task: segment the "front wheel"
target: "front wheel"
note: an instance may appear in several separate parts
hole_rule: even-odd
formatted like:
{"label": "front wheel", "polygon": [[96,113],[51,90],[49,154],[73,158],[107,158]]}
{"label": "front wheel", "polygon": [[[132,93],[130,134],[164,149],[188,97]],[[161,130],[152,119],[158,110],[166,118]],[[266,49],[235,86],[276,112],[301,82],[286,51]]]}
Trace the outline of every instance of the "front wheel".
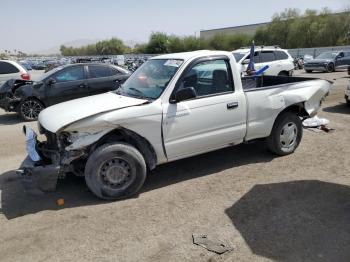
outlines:
{"label": "front wheel", "polygon": [[138,192],[144,183],[147,172],[145,160],[141,154],[137,149],[130,145],[122,143],[115,143],[111,144],[107,144],[100,147],[94,152],[92,153],[87,162],[85,169],[85,177],[86,183],[90,190],[98,197],[104,199],[115,200],[128,197]]}
{"label": "front wheel", "polygon": [[18,112],[22,119],[23,119],[26,121],[32,121],[37,120],[38,117],[40,112],[44,109],[44,105],[38,100],[34,98],[28,98],[20,103],[18,110]]}
{"label": "front wheel", "polygon": [[330,73],[335,71],[335,67],[333,63],[329,63],[327,66],[327,72]]}
{"label": "front wheel", "polygon": [[278,155],[283,156],[288,155],[293,153],[299,145],[302,137],[303,130],[301,121],[299,117],[295,114],[291,112],[286,112],[278,116],[274,124],[272,131],[270,135],[267,139],[267,143],[269,150]]}

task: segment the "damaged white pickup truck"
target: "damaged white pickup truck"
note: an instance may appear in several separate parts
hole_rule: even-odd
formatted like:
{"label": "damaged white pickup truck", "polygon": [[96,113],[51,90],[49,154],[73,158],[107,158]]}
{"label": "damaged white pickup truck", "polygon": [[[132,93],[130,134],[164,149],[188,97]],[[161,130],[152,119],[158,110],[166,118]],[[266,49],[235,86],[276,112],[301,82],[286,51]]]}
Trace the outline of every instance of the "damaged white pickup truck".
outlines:
{"label": "damaged white pickup truck", "polygon": [[104,199],[120,199],[134,194],[142,187],[148,171],[161,164],[260,138],[266,138],[268,149],[279,155],[293,154],[303,137],[301,120],[315,115],[323,98],[328,94],[331,84],[324,80],[277,76],[255,76],[242,78],[236,67],[235,59],[231,53],[219,51],[198,51],[193,52],[163,55],[150,59],[131,76],[117,91],[70,101],[50,107],[41,112],[39,116],[39,131],[46,136],[46,141],[39,143],[33,130],[26,128],[28,156],[18,171],[22,176],[27,191],[38,193],[55,187],[58,179],[70,174],[85,176],[86,184],[95,195]]}

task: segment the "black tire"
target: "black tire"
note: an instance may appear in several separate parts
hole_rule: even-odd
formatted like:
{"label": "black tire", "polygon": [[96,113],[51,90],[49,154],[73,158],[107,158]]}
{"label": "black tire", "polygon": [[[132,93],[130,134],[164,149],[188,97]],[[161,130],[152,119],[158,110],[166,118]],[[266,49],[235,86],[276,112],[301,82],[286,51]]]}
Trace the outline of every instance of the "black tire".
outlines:
{"label": "black tire", "polygon": [[[296,150],[299,145],[302,138],[303,131],[301,119],[293,112],[285,112],[278,116],[275,122],[270,135],[267,139],[267,143],[269,150],[278,155],[283,156],[291,154]],[[285,139],[289,140],[286,142],[282,137],[288,136],[285,130],[291,131],[289,137]]]}
{"label": "black tire", "polygon": [[285,71],[281,71],[278,75],[279,76],[289,76],[289,73]]}
{"label": "black tire", "polygon": [[28,121],[33,121],[37,120],[39,113],[45,108],[42,102],[39,100],[35,98],[29,98],[22,101],[21,101],[18,107],[18,113],[23,120]]}
{"label": "black tire", "polygon": [[138,192],[144,183],[147,174],[146,163],[141,153],[131,145],[123,143],[113,143],[104,145],[96,149],[89,157],[85,169],[85,178],[88,188],[98,197],[103,199],[114,200],[126,198]]}
{"label": "black tire", "polygon": [[350,100],[346,100],[346,104],[349,108],[350,106]]}
{"label": "black tire", "polygon": [[312,73],[314,71],[312,70],[305,70],[306,73]]}
{"label": "black tire", "polygon": [[348,71],[348,75],[350,75],[350,66],[348,66],[347,71]]}
{"label": "black tire", "polygon": [[328,73],[336,72],[335,71],[335,67],[333,63],[329,63],[327,66],[327,69],[326,69]]}

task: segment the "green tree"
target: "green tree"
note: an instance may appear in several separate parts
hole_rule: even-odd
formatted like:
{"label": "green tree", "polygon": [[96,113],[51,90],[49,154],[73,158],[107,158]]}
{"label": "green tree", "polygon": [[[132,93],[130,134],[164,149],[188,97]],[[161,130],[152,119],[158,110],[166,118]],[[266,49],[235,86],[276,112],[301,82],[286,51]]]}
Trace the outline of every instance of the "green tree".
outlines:
{"label": "green tree", "polygon": [[151,35],[145,51],[150,54],[161,54],[169,52],[167,48],[169,43],[168,44],[169,39],[167,35],[165,33],[159,32],[153,32]]}

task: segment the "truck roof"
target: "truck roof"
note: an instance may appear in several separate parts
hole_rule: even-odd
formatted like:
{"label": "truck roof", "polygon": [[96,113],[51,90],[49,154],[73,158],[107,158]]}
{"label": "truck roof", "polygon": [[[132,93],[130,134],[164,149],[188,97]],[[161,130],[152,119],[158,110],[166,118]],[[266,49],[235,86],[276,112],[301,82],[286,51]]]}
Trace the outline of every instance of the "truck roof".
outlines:
{"label": "truck roof", "polygon": [[162,55],[151,58],[152,59],[181,59],[185,61],[194,58],[206,56],[221,55],[232,55],[230,52],[222,51],[201,50],[200,50],[197,51],[187,52],[168,54]]}

